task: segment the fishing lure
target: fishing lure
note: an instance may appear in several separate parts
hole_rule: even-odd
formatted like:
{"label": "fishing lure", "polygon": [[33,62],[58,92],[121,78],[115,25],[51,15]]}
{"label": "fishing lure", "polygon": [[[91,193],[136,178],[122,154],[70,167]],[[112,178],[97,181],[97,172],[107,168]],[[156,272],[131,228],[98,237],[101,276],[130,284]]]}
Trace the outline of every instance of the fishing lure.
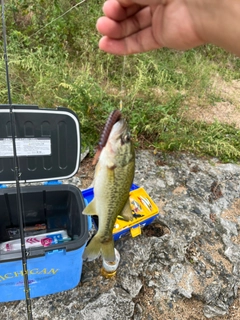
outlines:
{"label": "fishing lure", "polygon": [[148,198],[141,196],[138,197],[138,198],[141,202],[144,206],[145,205],[146,208],[151,211],[152,210],[152,206],[151,203]]}
{"label": "fishing lure", "polygon": [[97,162],[101,152],[103,148],[106,144],[111,131],[115,123],[121,119],[121,114],[120,110],[115,110],[111,112],[104,127],[98,146],[98,148],[93,160],[93,164],[94,166]]}
{"label": "fishing lure", "polygon": [[133,207],[133,211],[137,213],[138,211],[142,211],[142,207],[141,206],[138,202],[131,198],[130,197],[130,202]]}

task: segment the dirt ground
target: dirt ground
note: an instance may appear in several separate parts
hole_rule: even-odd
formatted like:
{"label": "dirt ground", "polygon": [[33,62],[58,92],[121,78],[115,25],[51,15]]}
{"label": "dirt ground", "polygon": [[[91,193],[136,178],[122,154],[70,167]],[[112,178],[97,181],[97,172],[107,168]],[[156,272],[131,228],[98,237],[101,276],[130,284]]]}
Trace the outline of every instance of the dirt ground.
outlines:
{"label": "dirt ground", "polygon": [[89,188],[92,183],[94,175],[95,166],[92,164],[92,160],[94,160],[88,156],[86,158],[85,157],[81,163],[80,168],[78,175],[81,181],[81,189],[83,190]]}
{"label": "dirt ground", "polygon": [[214,80],[212,89],[214,94],[220,98],[218,99],[223,101],[217,102],[210,106],[203,107],[193,104],[187,111],[184,115],[187,119],[195,121],[203,121],[209,123],[211,123],[217,120],[221,123],[227,123],[225,124],[235,125],[237,129],[240,129],[240,80],[235,80],[229,83],[222,80],[218,75]]}

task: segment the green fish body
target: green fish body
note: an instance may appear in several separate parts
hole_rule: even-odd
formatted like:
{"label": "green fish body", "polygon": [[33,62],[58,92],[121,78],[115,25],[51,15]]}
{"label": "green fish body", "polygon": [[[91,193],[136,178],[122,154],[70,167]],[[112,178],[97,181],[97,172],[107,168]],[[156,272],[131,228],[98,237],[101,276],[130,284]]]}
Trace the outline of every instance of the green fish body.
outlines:
{"label": "green fish body", "polygon": [[107,261],[111,262],[115,261],[114,244],[112,233],[117,216],[119,215],[123,216],[126,220],[133,220],[129,198],[129,191],[134,178],[135,162],[135,156],[133,146],[125,119],[121,119],[114,125],[112,129],[105,147],[102,149],[97,166],[96,165],[94,180],[94,197],[90,204],[84,209],[83,214],[98,216],[98,231],[86,248],[83,255],[83,259],[93,260],[101,255]]}

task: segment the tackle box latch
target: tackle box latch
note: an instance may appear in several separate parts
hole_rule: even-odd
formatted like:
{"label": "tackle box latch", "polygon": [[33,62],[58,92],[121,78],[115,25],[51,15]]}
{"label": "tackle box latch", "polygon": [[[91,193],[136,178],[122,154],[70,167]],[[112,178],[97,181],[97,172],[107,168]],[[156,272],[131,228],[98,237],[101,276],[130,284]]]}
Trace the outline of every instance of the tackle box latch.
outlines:
{"label": "tackle box latch", "polygon": [[130,229],[131,235],[132,237],[136,237],[141,234],[141,228],[140,224],[135,226],[134,226]]}
{"label": "tackle box latch", "polygon": [[53,181],[48,181],[43,183],[43,185],[60,185],[63,183],[61,181],[57,180],[51,180]]}
{"label": "tackle box latch", "polygon": [[66,253],[66,249],[64,248],[59,248],[61,249],[56,249],[48,251],[46,251],[46,255],[49,256],[53,255],[54,254],[61,254],[65,255]]}

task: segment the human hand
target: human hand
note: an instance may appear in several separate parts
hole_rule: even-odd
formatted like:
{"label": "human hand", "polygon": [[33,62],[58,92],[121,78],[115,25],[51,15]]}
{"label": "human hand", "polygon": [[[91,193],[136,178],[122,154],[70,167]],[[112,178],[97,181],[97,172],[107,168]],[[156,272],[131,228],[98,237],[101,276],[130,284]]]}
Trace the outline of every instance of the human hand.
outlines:
{"label": "human hand", "polygon": [[109,53],[122,55],[136,53],[144,52],[164,47],[183,50],[190,49],[206,42],[199,36],[188,6],[186,0],[107,0],[103,6],[103,11],[105,16],[98,19],[97,24],[97,29],[103,36],[99,43],[100,49]]}

